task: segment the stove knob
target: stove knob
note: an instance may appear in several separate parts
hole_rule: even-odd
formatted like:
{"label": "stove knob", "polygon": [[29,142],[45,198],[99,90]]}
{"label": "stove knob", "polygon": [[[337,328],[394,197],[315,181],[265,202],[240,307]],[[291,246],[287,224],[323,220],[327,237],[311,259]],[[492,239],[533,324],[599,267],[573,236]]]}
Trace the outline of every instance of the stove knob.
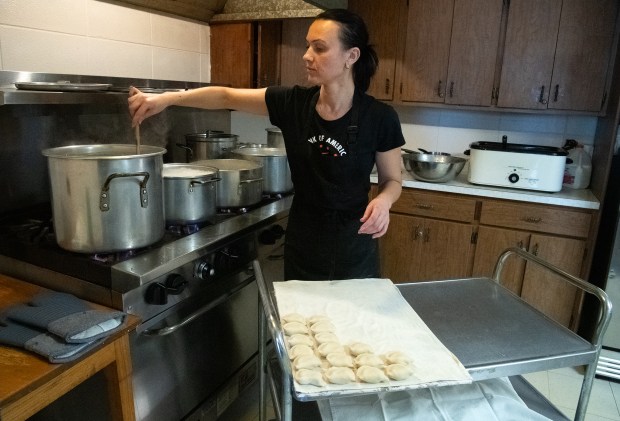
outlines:
{"label": "stove knob", "polygon": [[215,276],[215,268],[211,263],[207,262],[201,262],[195,267],[194,275],[198,278],[205,281],[211,279]]}
{"label": "stove knob", "polygon": [[258,237],[258,240],[260,244],[268,245],[272,245],[284,235],[285,231],[283,227],[277,224],[276,224],[261,232]]}
{"label": "stove knob", "polygon": [[513,173],[508,176],[508,178],[509,182],[513,183],[513,184],[518,182],[519,181],[519,177],[518,174],[514,173]]}
{"label": "stove knob", "polygon": [[166,290],[166,286],[160,283],[153,283],[147,288],[145,296],[145,301],[150,304],[162,305],[167,304],[168,300],[168,293]]}
{"label": "stove knob", "polygon": [[145,296],[146,302],[150,304],[163,305],[168,303],[168,295],[178,295],[182,293],[188,283],[183,276],[177,274],[173,274],[168,276],[164,283],[157,282],[150,285],[147,289]]}

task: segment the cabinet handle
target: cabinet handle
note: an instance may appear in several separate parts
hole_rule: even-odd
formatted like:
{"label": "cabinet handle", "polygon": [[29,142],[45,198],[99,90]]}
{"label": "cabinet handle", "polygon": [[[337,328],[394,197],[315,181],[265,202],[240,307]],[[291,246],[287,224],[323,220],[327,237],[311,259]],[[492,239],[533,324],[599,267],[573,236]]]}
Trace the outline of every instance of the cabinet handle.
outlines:
{"label": "cabinet handle", "polygon": [[533,223],[537,224],[541,222],[542,222],[542,218],[538,217],[534,217],[528,216],[527,217],[523,217],[522,220],[529,223]]}
{"label": "cabinet handle", "polygon": [[454,83],[453,80],[450,84],[449,93],[450,98],[454,97],[453,96],[454,87]]}
{"label": "cabinet handle", "polygon": [[422,229],[419,225],[415,227],[414,238],[414,240],[418,240],[421,236],[422,238],[424,234],[423,227]]}
{"label": "cabinet handle", "polygon": [[556,102],[558,101],[559,91],[559,84],[556,84],[555,87],[554,92],[554,96],[553,101]]}
{"label": "cabinet handle", "polygon": [[545,92],[545,88],[544,84],[541,88],[539,98],[539,102],[542,104],[547,104],[547,100],[544,97]]}
{"label": "cabinet handle", "polygon": [[439,79],[437,91],[437,95],[441,98],[444,98],[445,95],[444,95],[442,87],[442,81],[440,80]]}
{"label": "cabinet handle", "polygon": [[539,246],[537,242],[533,247],[531,252],[534,256],[538,256]]}
{"label": "cabinet handle", "polygon": [[416,203],[415,207],[416,206],[419,209],[427,210],[431,210],[434,208],[433,205],[429,204],[420,203]]}
{"label": "cabinet handle", "polygon": [[385,85],[385,94],[389,94],[390,90],[390,79],[388,78],[386,78]]}

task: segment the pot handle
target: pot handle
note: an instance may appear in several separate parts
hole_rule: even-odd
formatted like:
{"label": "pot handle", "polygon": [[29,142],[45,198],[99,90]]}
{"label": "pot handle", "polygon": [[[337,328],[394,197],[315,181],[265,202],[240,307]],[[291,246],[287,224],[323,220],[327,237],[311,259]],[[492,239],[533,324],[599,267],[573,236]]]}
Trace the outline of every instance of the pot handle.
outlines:
{"label": "pot handle", "polygon": [[193,152],[192,148],[189,147],[185,145],[178,143],[176,145],[181,148],[186,150],[189,154],[189,159],[193,159]]}
{"label": "pot handle", "polygon": [[255,179],[251,179],[239,181],[239,184],[246,184],[261,181],[264,179],[262,178],[259,178]]}
{"label": "pot handle", "polygon": [[208,180],[191,179],[189,185],[189,192],[192,192],[195,185],[198,185],[203,186],[212,183],[217,182],[221,180],[222,179],[218,177],[214,177]]}
{"label": "pot handle", "polygon": [[148,204],[147,183],[150,176],[149,172],[137,172],[135,173],[114,173],[108,176],[102,187],[100,195],[100,210],[104,212],[109,210],[110,206],[109,202],[110,200],[109,195],[110,184],[113,179],[123,177],[145,177],[140,183],[140,201],[141,207],[146,208]]}

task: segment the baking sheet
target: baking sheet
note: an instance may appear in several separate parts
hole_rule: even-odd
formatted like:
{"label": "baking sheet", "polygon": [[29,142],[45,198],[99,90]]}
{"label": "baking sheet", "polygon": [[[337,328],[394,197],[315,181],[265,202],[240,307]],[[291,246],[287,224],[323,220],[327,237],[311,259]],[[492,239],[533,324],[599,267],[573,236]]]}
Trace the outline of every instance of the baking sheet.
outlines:
{"label": "baking sheet", "polygon": [[400,351],[406,353],[413,363],[414,375],[406,380],[377,384],[355,383],[344,385],[336,385],[330,384],[324,387],[294,383],[295,394],[298,399],[305,400],[329,397],[412,389],[424,387],[472,383],[471,377],[465,368],[451,352],[442,344],[405,300],[399,291],[389,279],[364,279],[329,281],[290,281],[274,283],[275,296],[279,314],[298,313],[306,317],[317,315],[325,315],[329,317],[336,328],[335,334],[343,345],[355,342],[363,342],[372,346],[375,354],[384,354],[391,351]]}

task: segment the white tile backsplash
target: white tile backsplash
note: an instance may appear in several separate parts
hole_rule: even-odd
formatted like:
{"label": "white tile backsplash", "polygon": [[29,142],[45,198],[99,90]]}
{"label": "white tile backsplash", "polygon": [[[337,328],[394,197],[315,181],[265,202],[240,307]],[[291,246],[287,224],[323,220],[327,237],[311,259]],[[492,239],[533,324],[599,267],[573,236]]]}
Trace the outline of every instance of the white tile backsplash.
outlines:
{"label": "white tile backsplash", "polygon": [[2,43],[2,55],[3,69],[10,70],[25,70],[35,72],[81,74],[89,74],[87,60],[89,47],[87,37],[59,33],[7,26],[0,26],[0,39]]}
{"label": "white tile backsplash", "polygon": [[111,40],[99,39],[91,38],[87,64],[90,74],[95,74],[104,76],[123,77],[132,77],[148,79],[152,77],[152,47],[147,45],[129,43]]}
{"label": "white tile backsplash", "polygon": [[189,21],[174,18],[166,16],[153,14],[151,15],[152,29],[152,41],[154,46],[196,52],[201,52],[201,36],[200,25]]}
{"label": "white tile backsplash", "polygon": [[46,31],[66,33],[81,35],[87,35],[87,2],[91,2],[94,0],[0,0],[0,24],[5,24],[25,28],[34,28]]}
{"label": "white tile backsplash", "polygon": [[132,43],[150,45],[151,43],[151,16],[148,12],[101,1],[89,1],[87,5],[88,7],[88,18],[89,26],[88,35],[91,37],[130,42]]}
{"label": "white tile backsplash", "polygon": [[157,79],[195,81],[196,82],[200,81],[200,54],[196,52],[183,51],[157,47],[153,47],[153,78]]}

